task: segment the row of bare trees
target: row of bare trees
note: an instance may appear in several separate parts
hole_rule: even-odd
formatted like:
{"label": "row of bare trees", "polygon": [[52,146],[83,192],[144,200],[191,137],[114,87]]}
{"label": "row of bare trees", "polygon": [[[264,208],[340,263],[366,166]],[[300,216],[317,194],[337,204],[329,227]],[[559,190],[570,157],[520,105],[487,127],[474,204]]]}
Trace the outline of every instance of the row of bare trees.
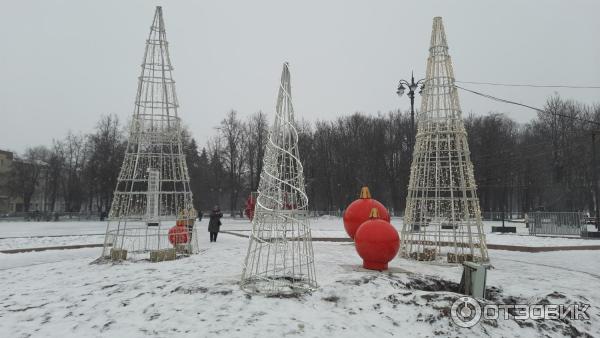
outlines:
{"label": "row of bare trees", "polygon": [[[102,117],[98,123],[94,132],[88,135],[74,134],[69,132],[64,139],[54,140],[52,146],[39,146],[27,149],[22,156],[17,156],[10,171],[6,175],[2,189],[6,189],[8,193],[22,202],[22,211],[59,211],[76,212],[83,211],[96,212],[108,210],[124,153],[125,141],[124,132],[121,124],[115,115],[107,115]],[[31,210],[31,205],[34,198],[36,202],[35,210]]]}
{"label": "row of bare trees", "polygon": [[[482,210],[512,214],[536,210],[571,211],[594,211],[596,203],[593,186],[591,133],[600,129],[586,120],[600,122],[600,105],[588,105],[554,96],[548,99],[542,112],[529,123],[520,124],[503,114],[469,115],[464,118],[468,136]],[[302,120],[298,122],[300,155],[303,162],[310,205],[313,210],[342,210],[357,197],[361,185],[368,184],[374,196],[397,214],[403,213],[410,174],[411,151],[410,146],[411,128],[409,114],[395,111],[386,114],[368,115],[357,113],[340,117],[332,121],[318,121],[312,125]],[[259,113],[244,122],[232,110],[217,129],[218,135],[209,142],[206,166],[212,167],[209,189],[197,193],[207,196],[206,203],[225,203],[225,209],[238,210],[249,192],[257,189],[259,179],[262,151],[267,135],[267,123],[264,114]],[[222,199],[222,193],[229,197],[226,201]]]}
{"label": "row of bare trees", "polygon": [[548,99],[544,109],[545,113],[540,112],[535,120],[521,126],[502,114],[490,114],[486,116],[471,116],[465,119],[478,187],[481,207],[485,210],[516,212],[540,209],[570,211],[595,211],[594,183],[592,179],[594,170],[592,160],[592,132],[600,131],[597,125],[588,121],[600,122],[600,105],[590,106],[555,96]]}
{"label": "row of bare trees", "polygon": [[[593,185],[591,134],[595,126],[583,120],[600,121],[600,105],[590,106],[556,96],[548,99],[543,113],[529,123],[520,124],[500,113],[466,116],[465,121],[482,210],[487,211],[525,212],[537,209],[594,212],[595,200]],[[401,214],[405,206],[411,159],[410,140],[411,128],[409,114],[396,111],[373,116],[357,113],[340,117],[332,121],[318,121],[312,124],[302,120],[298,122],[300,156],[303,162],[310,205],[313,210],[341,210],[356,197],[361,185],[368,184],[374,196],[397,214]],[[101,117],[95,131],[88,135],[69,134],[49,147],[40,146],[27,150],[11,172],[8,187],[12,193],[22,198],[26,211],[36,189],[44,189],[47,211],[55,210],[58,202],[67,211],[96,211],[108,210],[124,153],[125,129],[115,115]],[[242,119],[236,111],[229,111],[215,130],[215,134],[203,148],[186,130],[183,138],[196,209],[206,210],[217,204],[238,216],[248,195],[258,188],[265,145],[268,139],[269,120],[266,114],[259,112]]]}

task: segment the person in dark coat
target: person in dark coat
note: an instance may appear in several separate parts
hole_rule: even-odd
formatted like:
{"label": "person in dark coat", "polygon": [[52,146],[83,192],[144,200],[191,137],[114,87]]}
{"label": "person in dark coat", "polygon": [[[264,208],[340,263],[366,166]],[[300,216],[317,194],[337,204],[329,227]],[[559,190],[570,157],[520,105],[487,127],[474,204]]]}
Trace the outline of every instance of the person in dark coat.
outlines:
{"label": "person in dark coat", "polygon": [[221,224],[222,224],[220,219],[223,215],[221,211],[220,210],[219,206],[215,206],[209,215],[210,219],[208,227],[208,231],[210,232],[210,242],[216,242],[217,237]]}

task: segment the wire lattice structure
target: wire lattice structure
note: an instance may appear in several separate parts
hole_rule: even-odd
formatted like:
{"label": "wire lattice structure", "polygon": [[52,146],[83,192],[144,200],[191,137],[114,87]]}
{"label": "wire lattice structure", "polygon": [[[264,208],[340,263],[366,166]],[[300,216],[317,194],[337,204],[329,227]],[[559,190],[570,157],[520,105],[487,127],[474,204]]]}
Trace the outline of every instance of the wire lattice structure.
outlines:
{"label": "wire lattice structure", "polygon": [[186,243],[178,243],[177,253],[198,253],[197,237],[193,225],[196,214],[193,208],[187,164],[182,146],[181,122],[177,114],[178,104],[172,72],[172,68],[161,7],[156,7],[154,18],[146,44],[141,73],[138,79],[138,86],[126,153],[119,175],[110,211],[102,257],[114,256],[115,250],[121,250],[120,259],[146,259],[152,252],[175,248],[168,240],[168,230],[178,222],[183,223],[189,231]]}
{"label": "wire lattice structure", "polygon": [[489,261],[485,237],[483,232],[481,214],[472,164],[457,91],[445,33],[441,17],[434,17],[433,28],[421,109],[418,118],[418,127],[412,161],[400,252],[401,256],[423,261],[438,261],[446,263],[459,263],[463,261]]}
{"label": "wire lattice structure", "polygon": [[298,135],[295,125],[291,94],[290,74],[288,64],[284,62],[276,108],[275,118],[266,147],[258,194],[249,245],[242,272],[241,288],[246,292],[270,295],[295,294],[309,291],[317,287],[311,233],[308,221],[308,198],[305,192],[303,169],[298,152]]}

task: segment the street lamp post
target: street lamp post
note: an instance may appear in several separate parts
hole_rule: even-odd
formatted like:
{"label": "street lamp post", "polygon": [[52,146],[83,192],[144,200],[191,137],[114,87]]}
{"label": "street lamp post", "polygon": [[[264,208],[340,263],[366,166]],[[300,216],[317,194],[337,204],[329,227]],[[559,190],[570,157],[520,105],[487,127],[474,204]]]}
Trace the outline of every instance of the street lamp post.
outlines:
{"label": "street lamp post", "polygon": [[424,83],[425,79],[420,79],[416,83],[414,79],[414,75],[411,71],[411,79],[410,83],[405,80],[400,80],[398,87],[396,92],[399,97],[403,95],[406,89],[408,89],[407,95],[410,99],[411,105],[411,127],[410,144],[411,152],[414,145],[415,131],[414,104],[415,92],[419,85],[421,85],[419,92],[420,95],[425,87]]}
{"label": "street lamp post", "polygon": [[598,182],[597,171],[598,169],[596,159],[596,150],[595,139],[596,131],[592,131],[592,170],[593,184],[593,188],[595,199],[595,224],[596,228],[600,233],[600,204],[598,192]]}

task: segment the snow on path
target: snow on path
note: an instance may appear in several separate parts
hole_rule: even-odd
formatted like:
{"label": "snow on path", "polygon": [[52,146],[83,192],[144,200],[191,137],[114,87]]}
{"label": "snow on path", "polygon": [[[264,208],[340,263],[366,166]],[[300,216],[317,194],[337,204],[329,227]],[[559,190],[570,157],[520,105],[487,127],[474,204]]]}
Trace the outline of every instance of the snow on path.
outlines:
{"label": "snow on path", "polygon": [[53,222],[22,222],[0,222],[0,238],[15,237],[49,236],[79,235],[94,234],[105,234],[107,223],[98,221],[85,221]]}
{"label": "snow on path", "polygon": [[78,235],[74,236],[48,237],[30,237],[8,238],[0,239],[0,250],[31,248],[62,246],[89,244],[99,244],[104,242],[104,235]]}
{"label": "snow on path", "polygon": [[0,271],[13,269],[21,267],[26,267],[73,260],[79,260],[82,262],[88,262],[98,257],[99,255],[99,248],[83,248],[85,249],[69,250],[54,250],[35,252],[31,252],[15,254],[0,254]]}
{"label": "snow on path", "polygon": [[[50,254],[51,258],[64,260],[59,262],[22,266],[0,272],[0,337],[147,337],[280,337],[286,335],[313,337],[451,336],[536,337],[546,334],[551,337],[564,337],[564,323],[543,323],[550,328],[540,331],[537,323],[520,326],[516,322],[500,320],[497,325],[481,324],[471,329],[460,329],[453,325],[446,313],[458,294],[444,291],[430,292],[407,287],[413,279],[426,280],[429,276],[457,283],[460,278],[460,268],[414,262],[396,258],[390,266],[407,270],[412,273],[379,273],[359,269],[360,260],[351,243],[315,242],[314,246],[319,290],[299,298],[269,298],[245,295],[239,288],[238,282],[248,243],[245,238],[221,234],[216,243],[209,243],[207,232],[200,231],[202,254],[169,262],[154,263],[88,264],[100,254],[100,248],[20,254],[13,255],[28,261]],[[490,255],[495,268],[489,272],[488,286],[500,288],[504,296],[515,296],[535,301],[555,292],[569,300],[580,300],[584,296],[594,305],[590,311],[594,319],[589,323],[573,322],[579,332],[586,332],[593,336],[600,335],[600,297],[597,292],[600,282],[593,274],[600,274],[600,251],[557,252],[532,254],[491,250]],[[0,255],[0,266],[10,267],[11,255]]]}

